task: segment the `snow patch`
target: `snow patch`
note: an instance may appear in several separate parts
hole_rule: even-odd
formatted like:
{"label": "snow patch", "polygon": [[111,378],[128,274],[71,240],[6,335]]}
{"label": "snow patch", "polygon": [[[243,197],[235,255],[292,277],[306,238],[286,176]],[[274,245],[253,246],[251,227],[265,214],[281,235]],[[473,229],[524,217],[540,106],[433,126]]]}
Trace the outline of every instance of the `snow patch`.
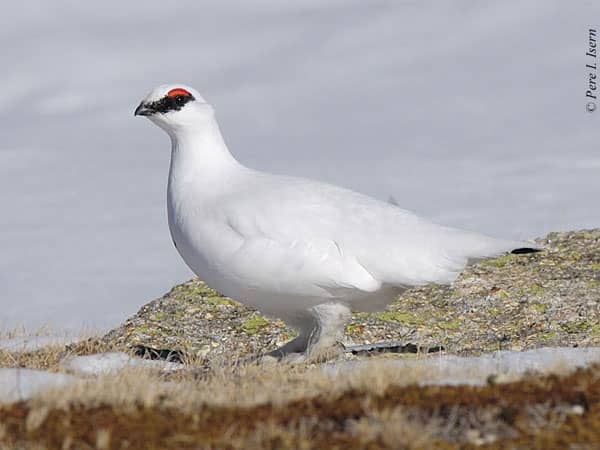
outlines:
{"label": "snow patch", "polygon": [[164,371],[171,371],[178,370],[184,367],[182,364],[158,360],[150,360],[134,358],[123,352],[109,352],[105,353],[82,356],[74,356],[63,359],[59,364],[62,369],[73,373],[86,376],[104,374],[125,369],[140,368],[146,368]]}
{"label": "snow patch", "polygon": [[[380,368],[395,368],[406,371],[415,371],[423,378],[419,380],[418,385],[485,385],[490,377],[508,381],[519,378],[529,373],[551,373],[560,370],[581,368],[600,362],[600,348],[580,348],[558,347],[556,348],[543,348],[524,351],[498,351],[476,357],[462,357],[451,355],[433,355],[419,359],[411,359],[389,360],[382,362]],[[334,376],[341,371],[345,372],[366,369],[373,363],[366,360],[326,364],[323,369],[327,375]]]}
{"label": "snow patch", "polygon": [[18,368],[0,368],[0,403],[9,403],[28,399],[41,392],[48,389],[62,387],[77,381],[76,377],[66,374],[54,373],[38,370]]}
{"label": "snow patch", "polygon": [[12,352],[22,353],[34,351],[47,347],[54,346],[63,346],[77,342],[80,338],[63,336],[22,336],[13,338],[5,339],[0,340],[0,350]]}

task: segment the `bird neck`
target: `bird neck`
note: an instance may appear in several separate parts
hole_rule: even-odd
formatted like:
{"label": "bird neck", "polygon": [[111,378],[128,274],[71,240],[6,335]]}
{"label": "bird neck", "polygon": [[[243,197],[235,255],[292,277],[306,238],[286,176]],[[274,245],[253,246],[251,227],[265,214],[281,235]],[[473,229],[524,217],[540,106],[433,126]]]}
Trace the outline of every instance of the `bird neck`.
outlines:
{"label": "bird neck", "polygon": [[192,181],[209,182],[226,178],[231,173],[243,167],[230,153],[221,134],[217,121],[213,118],[200,120],[192,126],[180,129],[174,134],[170,133],[172,142],[171,161],[169,178],[170,182],[185,183]]}

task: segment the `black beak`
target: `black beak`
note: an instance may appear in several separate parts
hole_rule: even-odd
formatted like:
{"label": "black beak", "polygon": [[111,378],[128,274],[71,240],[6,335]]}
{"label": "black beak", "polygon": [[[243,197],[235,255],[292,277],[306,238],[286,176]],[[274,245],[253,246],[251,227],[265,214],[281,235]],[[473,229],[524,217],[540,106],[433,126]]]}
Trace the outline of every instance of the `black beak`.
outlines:
{"label": "black beak", "polygon": [[142,102],[139,106],[135,109],[134,116],[150,116],[156,112]]}

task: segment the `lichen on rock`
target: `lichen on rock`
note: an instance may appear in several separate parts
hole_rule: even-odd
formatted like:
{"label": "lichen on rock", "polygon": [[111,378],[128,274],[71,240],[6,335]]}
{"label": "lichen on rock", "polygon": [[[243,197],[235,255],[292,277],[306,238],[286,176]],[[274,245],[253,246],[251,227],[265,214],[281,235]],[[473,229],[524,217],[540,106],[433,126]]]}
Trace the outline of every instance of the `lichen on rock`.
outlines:
{"label": "lichen on rock", "polygon": [[[444,346],[447,352],[459,354],[475,354],[498,349],[525,349],[545,346],[600,345],[600,229],[570,232],[552,233],[536,241],[544,248],[543,252],[520,255],[507,255],[482,261],[466,269],[451,286],[431,285],[406,291],[384,311],[370,314],[356,312],[346,327],[347,343],[364,344],[388,340],[414,343],[424,347]],[[197,278],[176,286],[164,296],[145,305],[139,312],[105,336],[104,340],[115,347],[130,348],[140,345],[155,348],[177,350],[193,357],[210,359],[224,356],[230,360],[274,349],[293,337],[295,333],[276,318],[267,318],[231,299],[224,297]]]}

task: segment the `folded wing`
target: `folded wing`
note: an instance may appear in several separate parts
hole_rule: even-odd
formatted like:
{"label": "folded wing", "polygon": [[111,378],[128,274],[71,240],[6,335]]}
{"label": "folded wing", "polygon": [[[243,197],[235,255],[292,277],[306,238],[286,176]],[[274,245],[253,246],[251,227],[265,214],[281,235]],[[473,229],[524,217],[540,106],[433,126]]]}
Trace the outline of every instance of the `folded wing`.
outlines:
{"label": "folded wing", "polygon": [[404,287],[434,283],[449,283],[472,261],[501,254],[528,244],[499,240],[475,233],[455,229],[434,224],[396,206],[342,188],[296,178],[272,177],[283,181],[262,180],[246,192],[230,209],[228,221],[244,241],[232,261],[239,276],[255,275],[256,264],[260,264],[263,276],[256,282],[270,284],[274,277],[284,281],[281,286],[295,285],[299,291],[302,286],[309,286],[316,293],[336,287],[356,289],[367,292],[375,292],[384,284]]}

